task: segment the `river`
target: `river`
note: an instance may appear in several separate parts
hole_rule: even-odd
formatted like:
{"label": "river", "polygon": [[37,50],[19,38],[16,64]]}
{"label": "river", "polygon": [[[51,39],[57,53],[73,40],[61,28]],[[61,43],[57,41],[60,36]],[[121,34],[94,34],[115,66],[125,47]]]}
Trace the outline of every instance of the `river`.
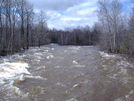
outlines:
{"label": "river", "polygon": [[31,48],[23,53],[18,53],[11,56],[1,57],[0,60],[0,101],[134,101],[134,64],[130,61],[125,58],[120,56],[116,54],[108,54],[98,50],[97,46],[60,46],[56,44],[49,44],[51,45],[46,45],[39,48],[37,47]]}

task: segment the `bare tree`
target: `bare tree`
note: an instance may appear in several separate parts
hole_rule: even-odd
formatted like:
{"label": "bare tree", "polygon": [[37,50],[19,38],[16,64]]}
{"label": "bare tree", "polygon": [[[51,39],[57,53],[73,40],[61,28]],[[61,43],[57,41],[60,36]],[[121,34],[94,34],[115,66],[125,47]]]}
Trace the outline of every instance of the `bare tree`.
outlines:
{"label": "bare tree", "polygon": [[48,27],[47,29],[47,24],[46,20],[47,22],[47,17],[44,11],[40,11],[38,15],[37,22],[37,27],[38,33],[35,34],[37,34],[38,42],[38,44],[39,48],[41,44],[45,44],[46,38],[47,33],[48,35],[47,31]]}
{"label": "bare tree", "polygon": [[130,54],[133,55],[134,55],[134,44],[133,46],[134,40],[134,0],[132,0],[133,5],[132,10],[133,11],[131,15],[130,14],[129,27],[129,39],[128,37],[129,41],[129,47],[130,45],[129,49],[128,49]]}
{"label": "bare tree", "polygon": [[34,14],[33,10],[33,6],[31,4],[27,3],[27,5],[25,9],[26,9],[26,48],[28,49],[30,42],[29,44],[30,36],[29,38],[30,34],[29,36],[30,32],[29,34],[30,30],[30,26],[31,28],[33,23],[32,22]]}
{"label": "bare tree", "polygon": [[0,54],[4,46],[3,40],[4,42],[3,38],[4,40],[3,35],[3,25],[4,27],[3,22],[3,18],[4,20],[3,15],[3,11],[4,5],[3,7],[4,3],[4,0],[1,0],[0,3],[0,44],[1,42],[0,47]]}
{"label": "bare tree", "polygon": [[102,34],[103,38],[102,36],[105,46],[105,48],[109,49],[111,51],[115,51],[116,53],[118,45],[117,42],[118,44],[117,36],[119,33],[120,23],[120,19],[122,15],[121,6],[120,2],[117,0],[99,0],[98,2],[99,8],[98,6],[98,11],[97,11],[101,27],[102,27],[102,31],[103,35]]}
{"label": "bare tree", "polygon": [[20,17],[21,27],[21,45],[24,50],[25,50],[25,42],[24,44],[25,36],[25,31],[24,27],[26,14],[27,14],[25,9],[27,5],[27,1],[25,0],[16,0],[17,6],[18,6],[17,9],[18,13]]}

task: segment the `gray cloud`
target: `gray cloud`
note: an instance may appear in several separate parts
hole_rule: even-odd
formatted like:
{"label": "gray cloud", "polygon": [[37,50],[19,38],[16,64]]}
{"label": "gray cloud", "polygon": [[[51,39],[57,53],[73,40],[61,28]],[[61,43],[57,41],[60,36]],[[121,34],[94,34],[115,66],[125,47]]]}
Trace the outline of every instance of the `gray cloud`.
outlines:
{"label": "gray cloud", "polygon": [[55,10],[59,11],[63,11],[69,8],[70,7],[74,7],[72,6],[79,5],[81,3],[88,1],[86,0],[27,0],[32,3],[36,9],[49,10],[54,10],[55,12]]}
{"label": "gray cloud", "polygon": [[91,0],[93,1],[89,0],[28,0],[29,2],[34,4],[35,11],[36,10],[44,10],[46,13],[49,19],[48,18],[47,24],[48,22],[48,27],[50,28],[63,29],[67,27],[75,28],[76,27],[80,25],[80,26],[84,26],[88,25],[91,26],[93,25],[96,20],[97,22],[97,17],[94,12],[94,9],[95,11],[97,7],[96,6],[96,1],[98,0]]}

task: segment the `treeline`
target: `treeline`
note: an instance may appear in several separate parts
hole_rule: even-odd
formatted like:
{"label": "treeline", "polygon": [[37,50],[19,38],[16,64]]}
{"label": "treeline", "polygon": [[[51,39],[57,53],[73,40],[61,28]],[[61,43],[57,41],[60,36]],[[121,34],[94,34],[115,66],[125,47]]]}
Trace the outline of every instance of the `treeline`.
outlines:
{"label": "treeline", "polygon": [[95,24],[97,30],[100,36],[99,37],[100,40],[99,43],[102,49],[104,49],[110,52],[120,53],[127,54],[133,56],[134,56],[134,22],[134,8],[132,8],[132,14],[130,14],[129,19],[126,15],[123,10],[123,6],[122,5],[119,1],[120,0],[99,0],[98,3],[98,10],[96,11],[98,15],[99,20],[98,23]]}
{"label": "treeline", "polygon": [[[29,46],[44,44],[48,43],[46,39],[45,41],[45,38],[47,35],[47,29],[48,31],[46,20],[47,19],[46,14],[42,11],[38,12],[40,13],[35,13],[33,9],[33,6],[26,0],[0,0],[0,55],[6,55],[7,53],[11,53],[10,54],[18,51],[28,49]],[[43,39],[44,41],[42,41]]]}
{"label": "treeline", "polygon": [[90,45],[97,44],[98,38],[98,33],[94,30],[96,30],[95,27],[92,29],[91,30],[89,26],[84,27],[80,26],[72,30],[70,29],[69,28],[64,31],[60,30],[58,30],[54,29],[49,31],[50,35],[51,44],[52,43],[57,43],[61,45]]}

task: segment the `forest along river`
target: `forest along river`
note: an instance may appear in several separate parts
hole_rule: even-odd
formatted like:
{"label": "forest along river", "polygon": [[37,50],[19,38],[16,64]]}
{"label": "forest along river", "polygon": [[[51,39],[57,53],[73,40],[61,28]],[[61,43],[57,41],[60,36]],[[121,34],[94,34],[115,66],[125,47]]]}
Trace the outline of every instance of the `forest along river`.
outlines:
{"label": "forest along river", "polygon": [[24,53],[0,58],[0,101],[133,101],[134,97],[134,71],[133,67],[134,64],[122,57],[118,55],[112,55],[99,51],[96,46],[60,46],[56,44],[50,44],[52,45],[47,45],[40,48],[36,47],[30,49]]}

